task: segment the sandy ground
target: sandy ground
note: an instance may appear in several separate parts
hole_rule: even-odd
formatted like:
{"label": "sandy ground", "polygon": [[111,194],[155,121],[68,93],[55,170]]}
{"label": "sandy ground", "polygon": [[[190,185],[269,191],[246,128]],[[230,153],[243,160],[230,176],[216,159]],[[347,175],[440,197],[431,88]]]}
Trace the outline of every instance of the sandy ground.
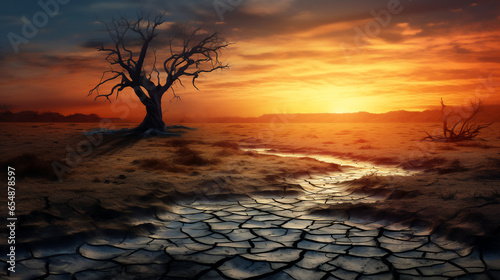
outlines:
{"label": "sandy ground", "polygon": [[[425,136],[424,131],[439,133],[440,124],[289,124],[283,119],[270,124],[192,124],[199,129],[186,131],[180,138],[120,138],[106,136],[102,142],[91,144],[82,132],[96,127],[96,124],[1,124],[0,152],[3,156],[2,166],[12,165],[17,171],[16,200],[16,215],[23,221],[18,237],[21,243],[28,244],[37,240],[55,240],[63,236],[75,235],[84,238],[103,232],[110,234],[123,231],[144,231],[149,229],[140,222],[136,227],[130,228],[130,220],[139,220],[177,201],[228,201],[250,196],[283,197],[298,195],[305,190],[299,183],[306,181],[313,185],[325,178],[339,177],[354,171],[357,163],[374,165],[374,171],[350,178],[345,176],[335,187],[350,195],[375,198],[377,202],[369,201],[347,201],[311,205],[307,212],[320,218],[343,216],[368,222],[387,220],[406,228],[413,227],[424,228],[444,238],[498,251],[500,231],[500,124],[495,124],[485,130],[481,140],[462,143],[436,143],[419,141]],[[260,154],[252,150],[261,148],[277,153],[306,155],[298,158]],[[313,158],[319,155],[340,158],[339,164],[323,162]],[[56,160],[64,172],[58,181],[51,166]],[[381,174],[384,168],[400,170],[393,175]],[[347,166],[342,158],[354,162],[354,167]],[[1,196],[2,206],[7,197]]]}

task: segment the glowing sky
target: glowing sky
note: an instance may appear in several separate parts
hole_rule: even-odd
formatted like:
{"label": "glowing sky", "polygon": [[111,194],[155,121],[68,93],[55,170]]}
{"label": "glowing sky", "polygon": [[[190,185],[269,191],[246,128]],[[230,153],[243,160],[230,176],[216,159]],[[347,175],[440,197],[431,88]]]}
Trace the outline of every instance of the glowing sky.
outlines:
{"label": "glowing sky", "polygon": [[[381,112],[396,110],[423,110],[439,104],[440,96],[449,104],[464,104],[476,95],[487,104],[500,104],[499,88],[500,64],[500,2],[496,0],[473,1],[457,0],[436,1],[432,0],[374,0],[353,1],[319,0],[223,0],[77,1],[59,0],[57,13],[47,16],[47,22],[25,43],[19,43],[17,54],[10,41],[9,32],[22,36],[26,20],[43,22],[42,9],[34,0],[4,2],[0,17],[3,40],[0,49],[1,66],[0,86],[1,108],[16,111],[26,110],[53,111],[64,113],[95,113],[108,117],[125,117],[136,120],[143,118],[144,112],[132,93],[123,93],[121,103],[110,104],[87,96],[88,91],[98,82],[102,71],[107,69],[103,54],[96,51],[94,43],[104,40],[105,34],[97,21],[106,17],[123,15],[133,17],[138,10],[168,12],[168,22],[186,22],[219,31],[234,43],[223,57],[231,66],[230,70],[209,74],[199,79],[198,91],[189,85],[177,88],[175,92],[182,96],[182,102],[169,103],[169,95],[164,99],[166,114],[178,116],[255,116],[268,113]],[[226,3],[241,3],[225,11]],[[42,0],[51,3],[57,0]]]}

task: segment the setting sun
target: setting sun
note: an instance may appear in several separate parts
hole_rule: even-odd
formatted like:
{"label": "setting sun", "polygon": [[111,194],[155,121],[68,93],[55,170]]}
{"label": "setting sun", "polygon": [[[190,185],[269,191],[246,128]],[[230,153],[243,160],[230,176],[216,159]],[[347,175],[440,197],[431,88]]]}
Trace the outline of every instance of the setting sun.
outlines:
{"label": "setting sun", "polygon": [[[423,110],[437,106],[440,96],[458,106],[477,94],[477,89],[489,76],[488,91],[482,88],[485,105],[500,104],[500,97],[490,92],[498,83],[498,57],[499,17],[488,16],[496,10],[492,2],[484,1],[465,6],[450,3],[435,10],[429,4],[394,1],[386,3],[366,2],[365,9],[357,9],[352,4],[338,5],[334,3],[305,7],[295,1],[282,1],[280,8],[260,10],[257,1],[247,1],[230,12],[222,8],[203,19],[205,30],[215,30],[224,35],[231,44],[221,58],[231,69],[199,77],[197,90],[188,84],[174,87],[175,92],[182,98],[181,102],[167,102],[173,96],[170,91],[165,95],[166,118],[173,119],[196,116],[207,117],[240,116],[253,117],[278,111],[293,113],[342,113],[364,111],[378,113],[399,110]],[[10,74],[2,77],[3,106],[15,110],[57,111],[65,114],[76,113],[95,113],[108,117],[123,117],[122,113],[111,110],[110,104],[86,94],[98,83],[102,71],[106,70],[105,55],[96,51],[97,42],[104,40],[95,17],[107,13],[111,6],[94,3],[68,23],[74,27],[57,24],[66,20],[73,12],[56,15],[46,28],[41,30],[52,34],[47,37],[40,34],[27,43],[17,43],[14,50],[8,43],[3,50],[3,72]],[[22,24],[13,20],[3,28],[13,34],[22,35]],[[126,119],[140,121],[144,115],[143,110],[131,110]],[[161,30],[166,31],[176,26],[172,21],[161,25]],[[160,55],[169,52],[164,46],[158,46],[157,51]],[[180,21],[193,25],[192,19],[180,17]],[[125,90],[122,95],[135,98],[133,92]],[[195,11],[214,7],[200,5]],[[16,89],[17,95],[6,94]],[[65,40],[68,36],[73,37],[72,42]]]}

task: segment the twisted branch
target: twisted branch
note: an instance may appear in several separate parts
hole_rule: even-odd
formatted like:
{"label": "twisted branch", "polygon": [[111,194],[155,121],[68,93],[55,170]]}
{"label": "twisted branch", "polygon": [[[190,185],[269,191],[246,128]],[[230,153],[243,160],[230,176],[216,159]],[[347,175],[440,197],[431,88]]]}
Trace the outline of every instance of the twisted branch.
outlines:
{"label": "twisted branch", "polygon": [[[222,62],[220,58],[222,53],[230,44],[218,33],[213,33],[208,36],[200,38],[202,30],[196,29],[185,36],[179,48],[174,48],[174,38],[168,38],[170,55],[163,62],[163,70],[166,77],[162,79],[162,75],[156,66],[158,55],[157,51],[153,49],[153,59],[151,71],[147,74],[144,68],[151,42],[159,35],[158,27],[165,22],[163,13],[151,19],[139,14],[137,20],[133,21],[125,18],[112,18],[107,22],[103,22],[113,44],[107,47],[103,45],[97,50],[107,53],[106,60],[110,63],[111,69],[104,72],[98,84],[89,91],[89,95],[96,94],[95,99],[102,97],[107,99],[114,94],[118,97],[118,94],[126,88],[131,87],[144,105],[154,102],[160,102],[164,93],[171,89],[174,99],[181,99],[172,88],[178,82],[183,86],[181,79],[185,76],[192,77],[191,83],[197,90],[196,79],[203,73],[208,73],[221,69],[225,69],[230,66]],[[140,48],[131,48],[127,46],[125,38],[132,34],[137,34],[141,41]],[[100,86],[115,81],[109,93],[103,94],[99,93]],[[155,78],[152,73],[156,73]]]}
{"label": "twisted branch", "polygon": [[[454,112],[450,112],[446,113],[446,105],[441,97],[441,111],[443,119],[443,135],[430,135],[429,133],[425,132],[428,135],[422,140],[428,140],[440,142],[458,142],[463,141],[470,140],[474,138],[479,134],[482,129],[489,127],[493,123],[482,125],[472,122],[473,120],[482,109],[484,103],[480,100],[470,101],[470,107],[472,111],[468,117],[462,117],[449,129],[448,123],[448,119]],[[460,129],[457,133],[455,130],[460,124]]]}

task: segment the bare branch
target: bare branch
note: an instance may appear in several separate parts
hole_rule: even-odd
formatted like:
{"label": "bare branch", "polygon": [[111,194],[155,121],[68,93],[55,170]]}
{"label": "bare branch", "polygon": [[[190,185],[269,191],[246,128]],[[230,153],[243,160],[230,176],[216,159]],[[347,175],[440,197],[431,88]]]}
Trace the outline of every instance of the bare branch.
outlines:
{"label": "bare branch", "polygon": [[187,76],[193,76],[192,83],[195,88],[199,90],[196,86],[195,84],[195,80],[198,78],[201,73],[209,73],[219,69],[225,69],[230,67],[227,65],[221,65],[219,66],[218,66],[209,70],[199,70],[193,73],[183,73]]}
{"label": "bare branch", "polygon": [[[112,43],[108,45],[103,45],[97,50],[106,53],[105,59],[110,65],[110,70],[104,72],[98,84],[89,91],[89,95],[96,94],[95,99],[103,97],[110,101],[110,97],[114,95],[118,98],[121,92],[130,87],[146,108],[147,114],[143,122],[138,129],[146,133],[150,128],[162,130],[166,127],[162,119],[162,96],[171,88],[173,98],[169,101],[182,100],[174,88],[177,82],[184,88],[183,77],[189,77],[193,86],[197,89],[196,81],[199,76],[221,69],[225,69],[230,66],[221,61],[221,53],[230,45],[219,33],[204,34],[200,28],[185,33],[184,41],[176,42],[173,37],[167,39],[168,44],[159,50],[153,49],[151,54],[152,41],[160,34],[159,26],[165,22],[163,13],[152,18],[139,12],[136,20],[130,20],[122,17],[117,19],[112,18],[104,24]],[[109,84],[110,88],[106,94],[99,93],[101,87]],[[162,49],[166,49],[167,55],[160,60]],[[161,73],[156,63],[163,63]],[[163,71],[165,71],[165,77],[163,80]]]}
{"label": "bare branch", "polygon": [[[472,111],[468,117],[459,116],[461,117],[450,129],[448,126],[448,119],[452,114],[452,112],[446,113],[445,109],[447,107],[444,103],[441,97],[441,103],[442,107],[441,111],[443,118],[443,136],[437,135],[430,135],[429,133],[425,132],[427,135],[423,140],[439,141],[444,142],[456,142],[470,140],[478,135],[482,129],[486,128],[492,124],[481,125],[476,123],[472,123],[473,120],[482,109],[482,101],[480,100],[470,102],[470,107]],[[456,133],[455,129],[460,126],[460,130]],[[459,115],[455,113],[455,117]]]}
{"label": "bare branch", "polygon": [[193,86],[198,89],[195,83],[200,74],[212,72],[219,69],[229,68],[229,65],[223,64],[220,60],[221,51],[228,48],[229,44],[222,38],[219,33],[213,33],[199,41],[198,43],[191,47],[190,46],[200,29],[196,29],[188,36],[184,40],[182,47],[182,53],[173,55],[164,61],[163,65],[167,75],[167,80],[163,90],[172,85],[183,76],[193,76],[192,82]]}

